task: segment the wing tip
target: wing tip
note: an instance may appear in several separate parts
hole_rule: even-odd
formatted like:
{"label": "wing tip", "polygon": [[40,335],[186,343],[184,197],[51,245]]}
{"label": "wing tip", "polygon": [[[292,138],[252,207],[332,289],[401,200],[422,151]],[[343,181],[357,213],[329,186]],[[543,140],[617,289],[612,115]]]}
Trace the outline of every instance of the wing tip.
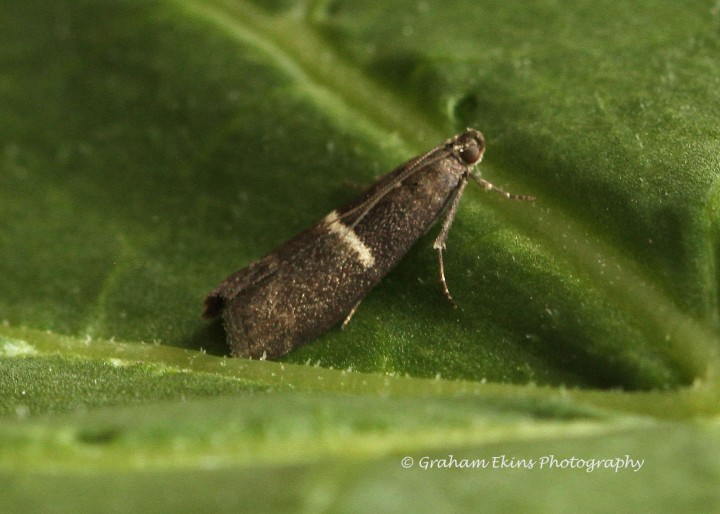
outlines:
{"label": "wing tip", "polygon": [[211,319],[216,317],[220,315],[224,309],[225,303],[225,299],[221,296],[217,294],[211,294],[205,299],[204,306],[205,304],[205,309],[202,317],[205,319]]}

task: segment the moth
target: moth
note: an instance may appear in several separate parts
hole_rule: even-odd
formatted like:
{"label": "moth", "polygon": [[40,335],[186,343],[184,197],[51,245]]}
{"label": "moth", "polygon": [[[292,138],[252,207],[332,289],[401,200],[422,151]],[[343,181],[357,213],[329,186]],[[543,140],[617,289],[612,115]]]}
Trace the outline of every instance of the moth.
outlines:
{"label": "moth", "polygon": [[496,187],[473,170],[485,153],[485,140],[479,131],[469,128],[464,132],[453,137],[426,153],[411,159],[380,179],[348,205],[332,211],[316,224],[275,249],[267,255],[230,276],[209,293],[205,301],[204,317],[209,319],[222,315],[232,355],[242,357],[275,359],[316,337],[339,323],[346,325],[365,296],[402,258],[435,221],[443,217],[442,225],[433,246],[438,252],[440,282],[446,297],[454,305],[444,274],[443,250],[462,195],[470,178],[488,191],[494,191],[509,199],[534,200],[531,196],[510,194]]}

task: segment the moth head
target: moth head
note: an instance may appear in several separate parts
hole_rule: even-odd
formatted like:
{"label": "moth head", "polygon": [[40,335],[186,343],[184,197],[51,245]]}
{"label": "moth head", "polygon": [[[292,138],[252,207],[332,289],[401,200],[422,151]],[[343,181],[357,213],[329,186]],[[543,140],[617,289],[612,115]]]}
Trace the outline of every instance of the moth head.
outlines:
{"label": "moth head", "polygon": [[483,135],[478,131],[474,129],[468,128],[467,131],[457,136],[453,145],[454,153],[464,165],[469,167],[474,165],[481,161],[485,150],[485,143]]}

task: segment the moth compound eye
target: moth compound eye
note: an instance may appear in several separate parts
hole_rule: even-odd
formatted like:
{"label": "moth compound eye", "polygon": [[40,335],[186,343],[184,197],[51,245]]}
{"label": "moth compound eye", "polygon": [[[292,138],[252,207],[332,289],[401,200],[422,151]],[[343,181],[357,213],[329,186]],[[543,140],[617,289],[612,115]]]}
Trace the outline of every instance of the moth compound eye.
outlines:
{"label": "moth compound eye", "polygon": [[476,145],[472,144],[460,150],[459,154],[461,158],[465,164],[470,165],[475,164],[479,160],[481,156],[481,152],[480,148]]}

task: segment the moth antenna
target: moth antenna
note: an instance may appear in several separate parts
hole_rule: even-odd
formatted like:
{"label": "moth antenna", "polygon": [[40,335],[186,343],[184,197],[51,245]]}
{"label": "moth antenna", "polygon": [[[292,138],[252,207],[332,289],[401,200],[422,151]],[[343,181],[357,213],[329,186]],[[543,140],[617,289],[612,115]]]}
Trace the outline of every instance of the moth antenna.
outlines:
{"label": "moth antenna", "polygon": [[536,197],[531,195],[524,195],[511,193],[507,192],[488,181],[472,173],[470,175],[472,179],[480,185],[487,191],[492,191],[497,193],[507,199],[523,201],[532,201],[536,200]]}

